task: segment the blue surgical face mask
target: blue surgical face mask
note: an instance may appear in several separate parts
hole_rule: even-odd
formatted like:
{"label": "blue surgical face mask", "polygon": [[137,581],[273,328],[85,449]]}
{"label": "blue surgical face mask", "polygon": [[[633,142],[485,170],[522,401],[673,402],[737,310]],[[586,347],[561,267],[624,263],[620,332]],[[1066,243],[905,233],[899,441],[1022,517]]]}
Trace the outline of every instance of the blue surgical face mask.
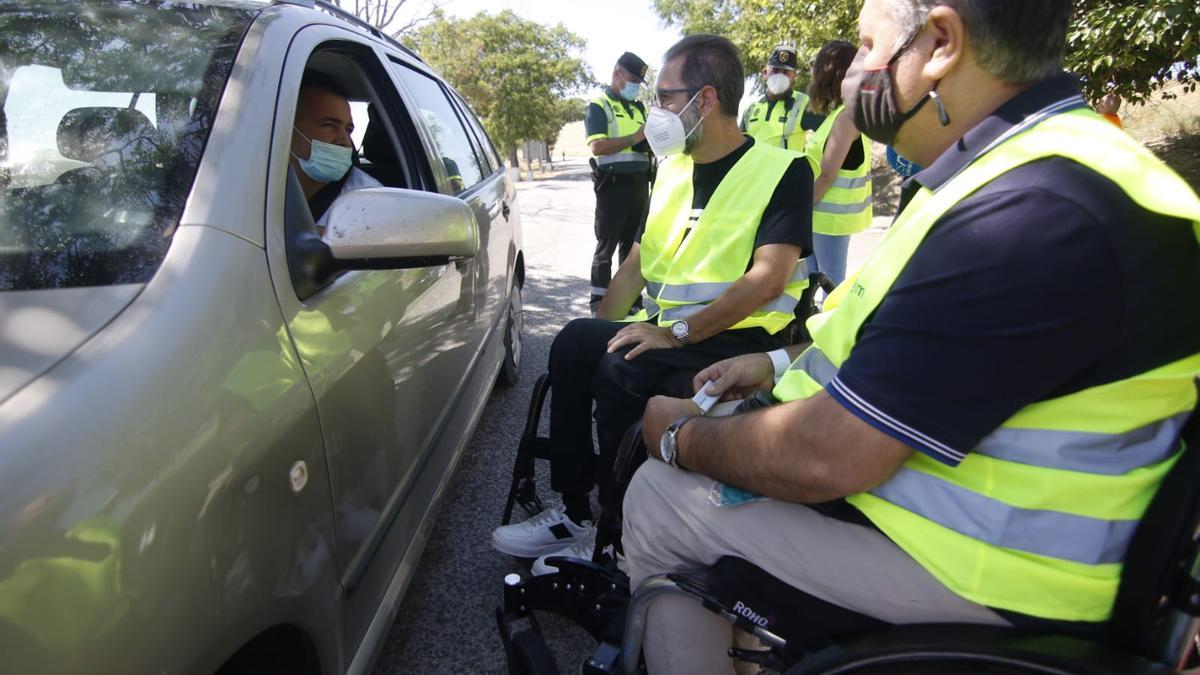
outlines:
{"label": "blue surgical face mask", "polygon": [[350,169],[352,164],[352,149],[347,147],[310,139],[296,128],[295,132],[311,144],[310,156],[307,160],[293,154],[304,173],[313,180],[320,183],[326,183],[335,182],[342,179]]}
{"label": "blue surgical face mask", "polygon": [[636,99],[640,89],[639,83],[629,82],[623,86],[619,96],[628,101],[632,101]]}

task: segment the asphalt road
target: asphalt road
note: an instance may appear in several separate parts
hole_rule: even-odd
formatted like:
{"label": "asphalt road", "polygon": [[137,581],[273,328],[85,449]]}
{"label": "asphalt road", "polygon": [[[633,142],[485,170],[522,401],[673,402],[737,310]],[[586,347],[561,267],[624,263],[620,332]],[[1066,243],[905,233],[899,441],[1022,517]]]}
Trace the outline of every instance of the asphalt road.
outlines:
{"label": "asphalt road", "polygon": [[[504,575],[522,569],[515,561],[493,550],[489,543],[490,531],[499,524],[533,381],[545,370],[549,348],[555,335],[570,319],[587,315],[588,273],[594,241],[592,229],[594,198],[586,163],[569,160],[553,178],[518,184],[527,270],[524,294],[525,351],[520,384],[512,389],[496,388],[452,481],[425,552],[375,668],[376,675],[443,673],[505,673],[505,661],[494,618]],[[594,646],[586,632],[550,614],[540,620],[563,673],[573,673]],[[874,227],[851,241],[850,267],[863,260],[885,230],[887,218],[878,218]],[[544,465],[539,483],[544,498],[550,496]]]}

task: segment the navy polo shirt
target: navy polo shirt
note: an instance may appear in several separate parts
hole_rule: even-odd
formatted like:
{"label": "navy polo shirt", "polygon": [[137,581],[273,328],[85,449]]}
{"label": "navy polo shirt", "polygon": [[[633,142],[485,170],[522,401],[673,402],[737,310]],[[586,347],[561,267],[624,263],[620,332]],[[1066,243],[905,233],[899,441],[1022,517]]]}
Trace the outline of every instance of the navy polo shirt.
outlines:
{"label": "navy polo shirt", "polygon": [[[1027,405],[1113,382],[1200,352],[1200,248],[1188,223],[1152,213],[1135,204],[1116,184],[1075,162],[1054,156],[1010,171],[952,208],[935,225],[859,335],[856,345],[827,390],[845,408],[876,428],[945,464],[956,465],[988,434]],[[1084,107],[1075,77],[1064,75],[1038,83],[1005,104],[903,187],[902,208],[921,186],[937,191],[1004,133],[1038,114]]]}

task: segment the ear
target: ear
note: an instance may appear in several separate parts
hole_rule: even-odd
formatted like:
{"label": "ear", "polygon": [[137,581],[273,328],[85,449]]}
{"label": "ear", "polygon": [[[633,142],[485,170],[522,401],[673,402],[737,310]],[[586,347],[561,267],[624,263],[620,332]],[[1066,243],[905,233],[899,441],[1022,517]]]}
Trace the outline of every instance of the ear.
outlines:
{"label": "ear", "polygon": [[964,22],[958,12],[942,4],[931,11],[927,21],[927,36],[920,39],[922,51],[932,51],[930,58],[923,67],[922,73],[926,78],[939,81],[945,78],[965,57],[967,46],[967,35]]}
{"label": "ear", "polygon": [[701,105],[701,114],[706,117],[711,113],[719,108],[720,104],[719,98],[715,88],[711,85],[706,85],[700,92],[697,102]]}
{"label": "ear", "polygon": [[762,75],[764,79],[768,77],[769,77],[769,68],[768,66],[764,66],[761,72]]}

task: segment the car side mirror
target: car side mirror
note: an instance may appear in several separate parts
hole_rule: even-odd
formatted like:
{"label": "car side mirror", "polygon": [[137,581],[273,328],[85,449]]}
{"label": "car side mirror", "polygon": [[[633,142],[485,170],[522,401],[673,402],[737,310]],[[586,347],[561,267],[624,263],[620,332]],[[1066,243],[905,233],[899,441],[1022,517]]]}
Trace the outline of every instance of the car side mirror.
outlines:
{"label": "car side mirror", "polygon": [[380,187],[355,190],[342,195],[329,207],[326,230],[323,239],[330,249],[335,267],[339,270],[414,268],[441,265],[475,256],[479,250],[479,228],[472,208],[460,199],[439,194],[405,189]]}

